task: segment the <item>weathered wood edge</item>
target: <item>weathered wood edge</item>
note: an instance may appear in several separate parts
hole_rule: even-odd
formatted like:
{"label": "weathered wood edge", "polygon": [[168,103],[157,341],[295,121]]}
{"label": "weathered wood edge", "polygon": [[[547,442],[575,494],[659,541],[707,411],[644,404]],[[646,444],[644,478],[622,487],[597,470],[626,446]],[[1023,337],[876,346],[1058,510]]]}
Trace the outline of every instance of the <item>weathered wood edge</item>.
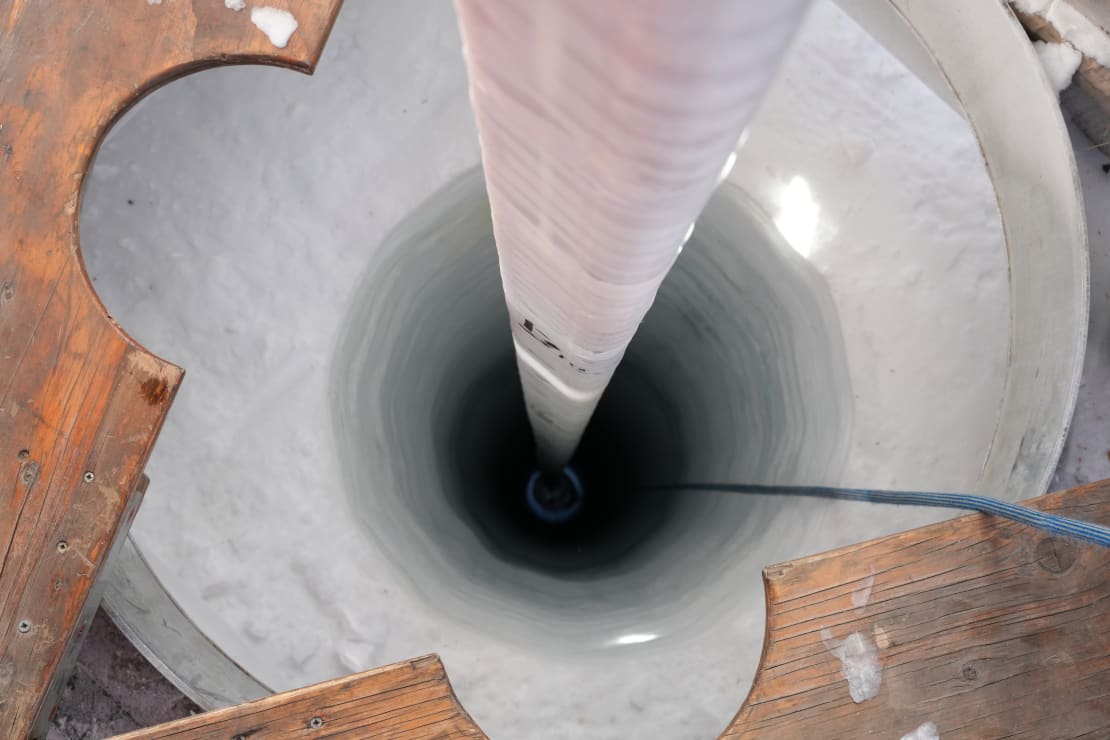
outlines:
{"label": "weathered wood edge", "polygon": [[82,186],[98,145],[112,124],[141,97],[172,79],[203,68],[229,64],[264,63],[312,71],[339,9],[339,0],[269,0],[268,5],[292,10],[300,25],[286,49],[276,49],[245,14],[205,0],[167,0],[156,6],[143,0],[79,3],[0,1],[0,737],[25,737],[87,609],[89,594],[129,512],[134,491],[182,377],[182,370],[144,350],[110,319],[92,289],[79,256],[78,223]]}
{"label": "weathered wood edge", "polygon": [[117,736],[116,740],[140,740],[177,737],[198,740],[205,738],[296,737],[360,738],[381,737],[401,739],[418,738],[486,738],[457,700],[439,656],[430,655],[268,697],[233,707],[210,712]]}
{"label": "weathered wood edge", "polygon": [[[976,514],[764,568],[768,623],[757,677],[741,709],[721,737],[810,738],[900,737],[927,721],[935,722],[944,740],[967,737],[1110,737],[1110,550],[1045,534],[1008,521]],[[875,649],[882,664],[882,682],[876,697],[857,703],[852,700],[834,648],[855,633]],[[1110,524],[1110,480],[1032,499],[1027,505],[1091,521]]]}

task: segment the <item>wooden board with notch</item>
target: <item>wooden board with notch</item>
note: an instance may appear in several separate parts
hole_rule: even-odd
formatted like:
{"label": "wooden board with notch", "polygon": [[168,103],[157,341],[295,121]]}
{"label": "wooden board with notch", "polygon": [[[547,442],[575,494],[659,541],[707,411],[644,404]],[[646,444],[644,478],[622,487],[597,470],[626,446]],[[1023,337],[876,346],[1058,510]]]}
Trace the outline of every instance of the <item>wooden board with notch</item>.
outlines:
{"label": "wooden board with notch", "polygon": [[[267,0],[294,13],[300,23],[287,48],[277,49],[247,18],[212,0],[122,0],[58,3],[0,0],[0,475],[0,737],[20,738],[38,732],[96,596],[94,585],[143,495],[143,469],[182,377],[182,370],[137,346],[107,315],[84,274],[77,235],[81,188],[99,143],[113,122],[148,91],[195,70],[223,64],[264,63],[311,72],[338,12],[339,0]],[[1110,737],[1110,556],[1106,550],[1050,537],[1009,522],[973,515],[765,569],[769,630],[757,679],[725,737],[899,737],[924,721],[936,722],[942,737]],[[455,698],[441,663],[434,655],[152,728],[129,737],[367,737],[483,736]],[[878,695],[859,704],[852,700],[831,643],[857,633],[874,644],[884,674]],[[1110,524],[1110,482],[1037,498],[1032,505]]]}
{"label": "wooden board with notch", "polygon": [[[1060,93],[1061,104],[1070,117],[1089,139],[1094,147],[1110,156],[1110,70],[1096,59],[1084,54],[1070,86]],[[1070,6],[1085,17],[1105,35],[1104,43],[1110,48],[1110,5],[1102,0],[1057,0]],[[1053,24],[1042,16],[1023,12],[1012,5],[1019,20],[1033,39],[1051,43],[1060,43],[1064,39]]]}
{"label": "wooden board with notch", "polygon": [[82,185],[98,146],[111,125],[142,96],[171,80],[200,69],[224,64],[265,63],[309,73],[318,59],[339,7],[339,0],[268,0],[269,5],[293,11],[300,25],[285,49],[276,49],[248,17],[212,0],[110,0],[70,2],[0,0],[0,738],[23,738],[47,713],[51,684],[76,637],[97,575],[126,529],[144,467],[182,377],[182,370],[139,347],[108,316],[89,283],[80,257],[78,223]]}

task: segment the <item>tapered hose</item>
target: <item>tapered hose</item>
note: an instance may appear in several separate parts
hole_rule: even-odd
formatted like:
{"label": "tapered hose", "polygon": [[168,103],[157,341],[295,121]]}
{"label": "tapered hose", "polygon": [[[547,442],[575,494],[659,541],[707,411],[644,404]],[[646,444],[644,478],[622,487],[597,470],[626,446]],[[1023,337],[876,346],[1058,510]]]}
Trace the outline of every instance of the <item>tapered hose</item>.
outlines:
{"label": "tapered hose", "polygon": [[573,454],[606,386],[714,189],[727,172],[737,146],[809,4],[809,0],[639,0],[632,2],[497,0],[456,0],[503,284],[524,394],[542,468],[559,472]]}

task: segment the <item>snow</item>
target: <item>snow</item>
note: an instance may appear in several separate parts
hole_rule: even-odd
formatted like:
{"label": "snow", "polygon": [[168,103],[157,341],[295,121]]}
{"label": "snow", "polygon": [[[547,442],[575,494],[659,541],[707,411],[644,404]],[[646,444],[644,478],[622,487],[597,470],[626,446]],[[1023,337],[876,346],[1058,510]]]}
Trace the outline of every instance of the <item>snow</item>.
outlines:
{"label": "snow", "polygon": [[940,735],[936,724],[931,721],[927,721],[919,726],[913,731],[903,735],[899,740],[940,740]]}
{"label": "snow", "polygon": [[225,7],[232,10],[237,11],[242,11],[246,6],[246,0],[224,0]]}
{"label": "snow", "polygon": [[841,674],[848,684],[849,695],[856,704],[875,698],[880,691],[883,671],[878,648],[869,637],[859,632],[852,633],[844,640],[835,640],[831,632],[826,629],[822,631],[822,639],[826,647],[841,663]]}
{"label": "snow", "polygon": [[1082,54],[1068,43],[1049,43],[1038,41],[1033,45],[1053,89],[1059,93],[1068,87],[1082,60]]}
{"label": "snow", "polygon": [[1029,14],[1035,14],[1042,15],[1050,9],[1055,4],[1056,0],[1011,0],[1011,4],[1017,9]]}
{"label": "snow", "polygon": [[875,581],[875,575],[873,574],[862,581],[859,587],[854,590],[851,595],[852,604],[857,608],[861,608],[867,605],[870,599],[871,592]]}
{"label": "snow", "polygon": [[[500,629],[516,615],[504,613],[479,630],[428,608],[351,513],[333,437],[331,363],[349,306],[364,284],[363,275],[397,258],[377,248],[437,190],[476,167],[480,158],[449,4],[347,3],[313,79],[275,69],[223,69],[179,81],[149,97],[120,122],[102,147],[83,200],[83,253],[100,297],[128,334],[189,372],[147,468],[153,483],[131,532],[159,577],[204,631],[242,637],[219,643],[233,659],[278,690],[305,685],[364,667],[435,651],[442,654],[462,703],[491,737],[574,737],[578,717],[608,736],[711,738],[727,725],[758,665],[765,619],[759,566],[860,539],[861,511],[806,505],[798,517],[771,519],[766,538],[777,550],[691,566],[691,578],[726,582],[733,597],[693,624],[640,624],[609,636],[603,651],[582,643],[585,658],[507,642]],[[855,365],[853,387],[861,395],[852,445],[857,475],[878,485],[895,485],[893,469],[944,477],[936,486],[955,489],[975,480],[983,457],[963,432],[978,424],[989,441],[996,407],[991,380],[1006,360],[1008,313],[1006,267],[993,192],[969,127],[829,3],[819,2],[803,31],[778,96],[786,127],[801,134],[774,151],[757,122],[730,178],[757,174],[786,191],[795,176],[803,176],[819,213],[810,256],[835,289],[851,358],[893,343],[905,350],[888,366]],[[947,401],[924,410],[941,430],[924,443],[918,430],[891,428],[867,438],[867,424],[902,399],[928,392]],[[973,378],[945,366],[960,381],[914,386],[915,369],[953,362],[919,337],[927,329],[957,344],[972,343]],[[973,323],[931,285],[967,284]],[[867,537],[922,523],[886,512]],[[832,154],[850,159],[850,176],[822,172],[819,163]],[[863,637],[836,647],[854,662],[870,645]]]}
{"label": "snow", "polygon": [[1093,59],[1104,67],[1110,67],[1110,35],[1073,6],[1066,0],[1012,0],[1012,5],[1023,12],[1041,16],[1053,26],[1063,39],[1084,55]]}
{"label": "snow", "polygon": [[[273,45],[279,48],[285,48],[290,38],[297,28],[298,23],[293,14],[286,10],[266,6],[252,7],[250,16],[251,20],[269,39]],[[229,3],[234,0],[224,0],[228,7],[232,7]]]}

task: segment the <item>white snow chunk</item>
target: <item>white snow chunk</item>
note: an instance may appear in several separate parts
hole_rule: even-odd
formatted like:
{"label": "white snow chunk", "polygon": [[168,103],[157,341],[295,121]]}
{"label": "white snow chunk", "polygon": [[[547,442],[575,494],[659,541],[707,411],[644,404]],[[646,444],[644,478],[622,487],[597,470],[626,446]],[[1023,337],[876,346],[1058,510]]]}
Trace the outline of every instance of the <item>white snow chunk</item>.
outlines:
{"label": "white snow chunk", "polygon": [[1070,3],[1059,0],[1012,0],[1012,6],[1024,12],[1041,16],[1051,24],[1063,39],[1084,55],[1093,59],[1104,67],[1110,67],[1110,35]]}
{"label": "white snow chunk", "polygon": [[292,34],[298,28],[298,23],[293,14],[286,10],[265,6],[256,6],[251,9],[251,20],[269,39],[274,46],[280,48],[285,48]]}
{"label": "white snow chunk", "polygon": [[861,586],[851,592],[851,598],[853,605],[857,608],[862,608],[869,602],[870,596],[875,579],[874,573],[862,581]]}
{"label": "white snow chunk", "polygon": [[940,740],[940,735],[937,726],[934,722],[929,721],[922,724],[912,731],[903,735],[899,740]]}
{"label": "white snow chunk", "polygon": [[246,6],[246,0],[224,0],[225,7],[232,10],[237,11],[242,11]]}
{"label": "white snow chunk", "polygon": [[1042,15],[1049,10],[1055,0],[1010,0],[1011,4],[1019,10],[1028,14],[1037,14]]}
{"label": "white snow chunk", "polygon": [[1082,54],[1068,43],[1048,43],[1041,41],[1035,41],[1034,47],[1054,91],[1058,94],[1068,87],[1082,59]]}
{"label": "white snow chunk", "polygon": [[147,4],[150,5],[160,5],[162,1],[163,0],[146,0]]}
{"label": "white snow chunk", "polygon": [[878,649],[873,641],[860,632],[854,632],[842,641],[834,639],[828,629],[822,630],[821,635],[825,645],[842,663],[841,674],[847,681],[851,698],[856,704],[874,698],[879,692],[881,684],[882,670]]}

